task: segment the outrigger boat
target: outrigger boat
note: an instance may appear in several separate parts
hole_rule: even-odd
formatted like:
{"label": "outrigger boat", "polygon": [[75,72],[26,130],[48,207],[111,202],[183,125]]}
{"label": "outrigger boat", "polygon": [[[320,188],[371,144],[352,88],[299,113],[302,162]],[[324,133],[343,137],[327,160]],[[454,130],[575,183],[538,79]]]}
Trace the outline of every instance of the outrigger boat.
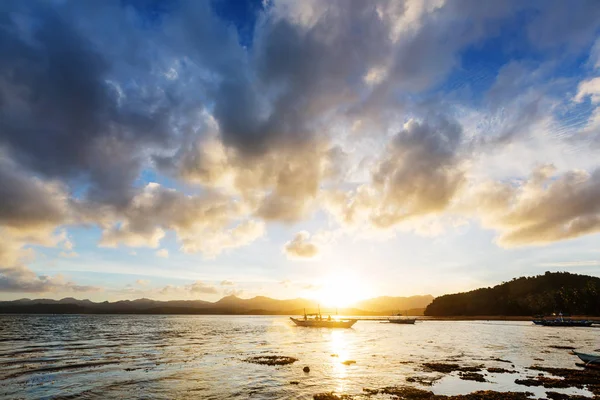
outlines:
{"label": "outrigger boat", "polygon": [[593,323],[593,321],[583,320],[573,320],[569,318],[563,318],[563,314],[561,312],[558,318],[552,319],[546,319],[542,318],[533,320],[533,323],[537,325],[557,327],[590,327]]}
{"label": "outrigger boat", "polygon": [[318,313],[311,314],[307,314],[305,310],[304,314],[304,318],[297,318],[289,317],[297,326],[308,327],[314,327],[337,328],[351,328],[357,321],[356,319],[352,319],[342,320],[332,318],[329,315],[327,318],[323,318],[319,309]]}
{"label": "outrigger boat", "polygon": [[594,354],[584,353],[573,351],[573,354],[579,357],[583,362],[587,364],[591,364],[600,365],[600,355]]}
{"label": "outrigger boat", "polygon": [[391,318],[387,318],[390,323],[399,324],[415,324],[416,320],[416,318],[402,318],[402,314],[397,314],[396,317]]}

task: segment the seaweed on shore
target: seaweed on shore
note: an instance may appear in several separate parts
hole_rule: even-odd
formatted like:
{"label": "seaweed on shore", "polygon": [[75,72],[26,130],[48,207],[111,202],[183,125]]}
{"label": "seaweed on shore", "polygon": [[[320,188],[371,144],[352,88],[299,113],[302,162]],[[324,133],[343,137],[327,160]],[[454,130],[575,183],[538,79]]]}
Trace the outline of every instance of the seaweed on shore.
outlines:
{"label": "seaweed on shore", "polygon": [[437,372],[445,373],[449,373],[455,371],[461,367],[457,364],[443,363],[424,363],[423,366],[425,369]]}
{"label": "seaweed on shore", "polygon": [[583,369],[554,368],[548,367],[534,366],[529,368],[532,370],[540,371],[564,378],[563,381],[570,387],[574,387],[581,388],[585,387],[597,397],[600,397],[600,370],[591,369],[587,368]]}
{"label": "seaweed on shore", "polygon": [[590,400],[590,398],[585,396],[575,395],[571,395],[555,392],[547,392],[546,395],[550,400]]}
{"label": "seaweed on shore", "polygon": [[492,373],[508,373],[512,374],[513,373],[517,373],[517,371],[513,370],[504,369],[504,368],[493,367],[489,367],[488,369],[487,367],[487,372]]}
{"label": "seaweed on shore", "polygon": [[563,379],[546,377],[544,376],[539,376],[534,378],[516,379],[515,384],[531,387],[532,386],[542,386],[546,388],[568,388],[572,386]]}
{"label": "seaweed on shore", "polygon": [[491,358],[492,361],[494,361],[506,363],[512,364],[512,362],[508,360],[506,360],[499,358]]}
{"label": "seaweed on shore", "polygon": [[451,363],[423,363],[423,367],[428,370],[443,373],[450,373],[455,371],[468,373],[479,372],[482,370],[482,366],[466,366],[462,367],[457,364]]}
{"label": "seaweed on shore", "polygon": [[[468,394],[448,396],[444,395],[435,395],[433,392],[408,386],[395,386],[379,389],[363,389],[367,396],[378,395],[387,395],[396,400],[529,400],[533,393],[529,392],[506,392],[484,391],[479,391]],[[314,396],[314,400],[339,400],[352,399],[351,395],[336,395],[332,393],[322,393]]]}
{"label": "seaweed on shore", "polygon": [[467,380],[481,382],[485,382],[487,381],[483,375],[483,374],[475,372],[461,372],[460,371],[459,376],[461,380]]}
{"label": "seaweed on shore", "polygon": [[424,386],[432,386],[434,382],[435,382],[440,379],[441,379],[441,376],[429,377],[431,376],[412,376],[410,377],[406,377],[406,381],[409,382],[414,383],[418,383]]}
{"label": "seaweed on shore", "polygon": [[295,358],[287,356],[279,356],[272,355],[268,356],[258,356],[250,357],[244,360],[246,362],[258,364],[263,365],[269,365],[273,366],[274,365],[278,366],[291,364],[299,360]]}

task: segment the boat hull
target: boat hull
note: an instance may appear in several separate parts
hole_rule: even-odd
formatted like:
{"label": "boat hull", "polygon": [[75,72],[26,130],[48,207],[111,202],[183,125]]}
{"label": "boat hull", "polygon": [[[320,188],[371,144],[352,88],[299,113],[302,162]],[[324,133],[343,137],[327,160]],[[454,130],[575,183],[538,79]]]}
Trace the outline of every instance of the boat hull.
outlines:
{"label": "boat hull", "polygon": [[389,319],[387,320],[391,323],[398,324],[415,324],[416,320],[414,319]]}
{"label": "boat hull", "polygon": [[356,319],[344,320],[317,320],[309,319],[307,320],[290,317],[290,318],[297,326],[308,327],[336,328],[351,328],[357,321]]}
{"label": "boat hull", "polygon": [[558,327],[589,327],[593,325],[593,321],[578,320],[573,320],[569,321],[565,320],[562,321],[558,320],[534,320],[533,323],[537,325],[545,326]]}
{"label": "boat hull", "polygon": [[583,362],[588,363],[599,364],[600,366],[600,355],[582,353],[573,351],[573,354],[577,355]]}

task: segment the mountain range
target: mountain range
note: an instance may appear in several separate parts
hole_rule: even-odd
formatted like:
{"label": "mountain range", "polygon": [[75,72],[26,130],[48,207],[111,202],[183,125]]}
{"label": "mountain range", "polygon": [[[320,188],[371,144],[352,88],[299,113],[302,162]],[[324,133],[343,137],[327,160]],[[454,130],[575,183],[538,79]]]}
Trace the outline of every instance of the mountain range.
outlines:
{"label": "mountain range", "polygon": [[[214,302],[199,300],[184,300],[160,301],[143,298],[135,300],[127,300],[112,302],[93,302],[89,300],[80,300],[72,298],[65,298],[60,300],[44,299],[23,299],[0,302],[0,313],[32,313],[103,314],[251,314],[261,315],[270,314],[301,314],[305,311],[310,312],[316,312],[318,305],[315,301],[301,298],[285,300],[280,300],[262,296],[246,299],[231,295]],[[380,297],[362,301],[349,308],[331,309],[321,309],[323,313],[337,313],[345,315],[388,315],[400,312],[412,315],[422,315],[426,306],[432,302],[434,296],[428,295],[405,297]]]}

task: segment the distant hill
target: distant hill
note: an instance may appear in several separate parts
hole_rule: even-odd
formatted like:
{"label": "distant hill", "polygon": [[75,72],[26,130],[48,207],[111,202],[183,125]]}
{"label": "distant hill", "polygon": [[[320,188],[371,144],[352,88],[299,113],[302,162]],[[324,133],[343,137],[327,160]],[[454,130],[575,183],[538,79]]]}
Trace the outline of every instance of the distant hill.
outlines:
{"label": "distant hill", "polygon": [[[215,302],[196,300],[159,301],[148,299],[127,300],[114,302],[93,302],[89,300],[79,300],[72,298],[65,298],[61,300],[41,299],[23,299],[0,302],[0,313],[12,313],[101,314],[233,314],[266,315],[270,314],[293,315],[302,314],[305,308],[307,312],[315,312],[318,305],[315,300],[299,299],[280,300],[259,296],[245,300],[231,294]],[[387,315],[408,310],[409,315],[422,315],[425,306],[430,303],[433,297],[429,296],[397,297],[382,297],[360,302],[354,307],[336,310],[340,315]],[[334,309],[322,309],[323,313],[335,313]]]}
{"label": "distant hill", "polygon": [[563,272],[552,273],[547,271],[544,275],[516,278],[512,280],[490,288],[483,288],[463,293],[451,294],[438,297],[425,309],[425,316],[494,316],[498,315],[511,316],[529,316],[542,314],[561,313],[576,315],[600,315],[600,278]]}

